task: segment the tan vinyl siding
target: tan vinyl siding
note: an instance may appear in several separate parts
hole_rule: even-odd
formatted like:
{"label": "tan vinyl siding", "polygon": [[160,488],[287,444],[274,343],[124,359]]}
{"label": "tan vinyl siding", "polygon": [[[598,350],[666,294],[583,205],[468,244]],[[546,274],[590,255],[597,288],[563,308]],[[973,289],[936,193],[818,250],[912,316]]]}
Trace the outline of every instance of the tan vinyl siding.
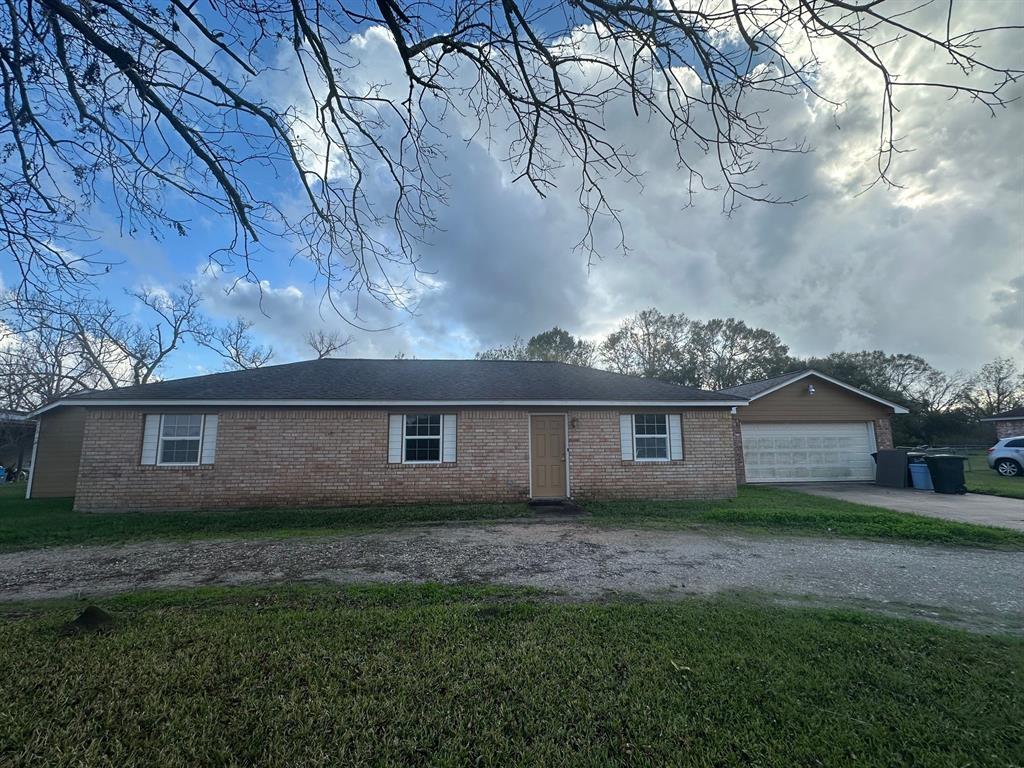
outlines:
{"label": "tan vinyl siding", "polygon": [[[739,418],[742,423],[769,422],[846,422],[871,421],[890,416],[893,409],[843,389],[815,376],[809,376],[751,402],[748,406],[737,409]],[[816,393],[812,396],[807,393],[808,384],[813,384]]]}
{"label": "tan vinyl siding", "polygon": [[39,416],[39,433],[35,456],[35,464],[32,468],[32,481],[31,498],[60,497],[70,497],[75,495],[81,454],[86,413],[83,407],[63,407]]}

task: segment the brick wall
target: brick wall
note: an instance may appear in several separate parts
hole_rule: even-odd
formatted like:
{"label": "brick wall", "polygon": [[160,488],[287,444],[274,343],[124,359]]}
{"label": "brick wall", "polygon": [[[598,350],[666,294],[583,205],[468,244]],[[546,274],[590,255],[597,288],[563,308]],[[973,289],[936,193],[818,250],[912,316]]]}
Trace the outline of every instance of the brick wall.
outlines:
{"label": "brick wall", "polygon": [[665,462],[622,461],[620,449],[619,410],[594,410],[570,412],[570,419],[576,418],[577,424],[569,429],[571,489],[574,497],[580,500],[666,498],[702,499],[732,497],[736,495],[736,476],[731,429],[731,416],[728,409],[693,409],[682,413],[684,459]]}
{"label": "brick wall", "polygon": [[1019,420],[1007,421],[999,421],[995,422],[997,439],[1001,440],[1006,437],[1024,435],[1024,419]]}
{"label": "brick wall", "polygon": [[738,415],[731,415],[732,434],[734,450],[734,458],[736,469],[736,477],[738,485],[746,483],[745,472],[745,466],[744,462],[741,423]]}
{"label": "brick wall", "polygon": [[891,449],[893,445],[891,421],[891,417],[885,417],[874,420],[876,446],[878,450],[885,449]]}
{"label": "brick wall", "polygon": [[[244,507],[464,501],[512,501],[529,497],[529,409],[458,409],[457,462],[436,465],[387,464],[388,411],[365,409],[220,409],[215,464],[198,467],[172,468],[140,465],[144,411],[93,407],[87,414],[75,508],[84,511],[239,508]],[[572,492],[578,498],[703,498],[733,496],[736,492],[729,413],[723,409],[698,409],[682,413],[686,461],[657,464],[622,462],[619,451],[619,410],[602,409],[569,412],[569,462]]]}

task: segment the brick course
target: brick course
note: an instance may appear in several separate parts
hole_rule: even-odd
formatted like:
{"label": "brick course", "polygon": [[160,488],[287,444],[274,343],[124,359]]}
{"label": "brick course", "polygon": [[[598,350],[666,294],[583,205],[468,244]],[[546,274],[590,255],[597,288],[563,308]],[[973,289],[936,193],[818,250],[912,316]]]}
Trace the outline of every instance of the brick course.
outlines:
{"label": "brick course", "polygon": [[996,429],[997,441],[1007,437],[1024,435],[1024,419],[1019,420],[1005,421],[998,421],[994,422]]}
{"label": "brick course", "polygon": [[[348,409],[286,408],[201,410],[219,413],[215,464],[196,467],[174,468],[140,465],[145,410],[100,407],[88,409],[75,503],[79,511],[205,509],[254,507],[433,502],[514,501],[529,497],[529,409],[457,409],[457,462],[432,465],[404,465],[387,463],[388,411],[381,409]],[[577,498],[716,498],[734,496],[737,491],[729,410],[708,408],[682,411],[685,460],[660,463],[624,462],[620,457],[618,409],[569,410],[569,464],[572,495]]]}
{"label": "brick course", "polygon": [[746,484],[742,437],[741,422],[737,414],[731,416],[733,444],[734,446],[734,458],[736,469],[737,484]]}
{"label": "brick course", "polygon": [[875,438],[877,450],[893,448],[892,430],[890,417],[874,419]]}

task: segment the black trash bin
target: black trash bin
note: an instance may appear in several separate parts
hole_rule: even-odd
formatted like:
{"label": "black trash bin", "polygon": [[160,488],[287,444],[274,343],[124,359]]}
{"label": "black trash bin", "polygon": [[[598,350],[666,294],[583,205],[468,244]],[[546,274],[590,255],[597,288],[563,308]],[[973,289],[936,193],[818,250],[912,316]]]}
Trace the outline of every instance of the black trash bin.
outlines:
{"label": "black trash bin", "polygon": [[928,466],[935,492],[949,494],[965,494],[967,490],[965,484],[964,467],[965,457],[952,455],[927,456],[926,461]]}

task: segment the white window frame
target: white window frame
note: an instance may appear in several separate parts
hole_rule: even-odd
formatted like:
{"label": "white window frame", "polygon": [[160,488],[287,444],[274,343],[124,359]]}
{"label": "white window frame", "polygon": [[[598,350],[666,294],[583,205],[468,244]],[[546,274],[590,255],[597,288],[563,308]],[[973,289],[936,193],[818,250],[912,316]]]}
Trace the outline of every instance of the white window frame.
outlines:
{"label": "white window frame", "polygon": [[[438,413],[414,413],[410,414],[403,414],[401,452],[402,464],[415,465],[434,465],[443,463],[444,451],[443,439],[444,433],[444,414]],[[438,450],[438,460],[407,460],[407,443],[409,439],[418,440],[437,440]],[[439,432],[437,436],[407,435],[408,419],[424,416],[437,416],[439,420]]]}
{"label": "white window frame", "polygon": [[[671,454],[669,415],[666,414],[654,413],[652,414],[632,414],[632,421],[633,443],[633,461],[641,463],[659,463],[670,462],[672,458]],[[664,439],[665,451],[665,457],[661,458],[640,458],[638,450],[637,441],[638,437],[648,439],[661,437]],[[664,419],[665,431],[663,435],[654,435],[648,434],[642,435],[638,435],[636,427],[636,419],[638,415],[647,416],[659,416]]]}
{"label": "white window frame", "polygon": [[[160,414],[157,435],[157,447],[156,466],[171,467],[199,467],[202,460],[206,426],[206,418],[204,414],[184,413],[182,414]],[[200,433],[198,438],[199,444],[196,462],[163,462],[163,449],[165,440],[178,441],[194,441],[195,437],[176,437],[164,438],[163,433],[164,419],[168,416],[198,416],[200,420]]]}

